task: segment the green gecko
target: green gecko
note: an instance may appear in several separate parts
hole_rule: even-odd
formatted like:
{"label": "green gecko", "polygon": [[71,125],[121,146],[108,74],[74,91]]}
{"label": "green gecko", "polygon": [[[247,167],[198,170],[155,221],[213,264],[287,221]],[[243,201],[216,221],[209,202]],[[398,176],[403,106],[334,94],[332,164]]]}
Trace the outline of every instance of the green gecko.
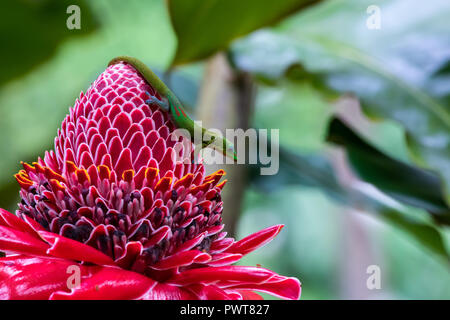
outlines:
{"label": "green gecko", "polygon": [[163,110],[169,112],[171,115],[176,127],[181,129],[185,129],[190,133],[191,139],[194,139],[194,132],[201,132],[203,137],[202,142],[202,148],[208,147],[212,147],[226,156],[232,158],[236,163],[237,159],[237,155],[234,146],[229,140],[214,133],[198,125],[188,116],[179,100],[171,90],[142,62],[135,58],[127,56],[120,56],[113,59],[109,62],[108,66],[121,62],[124,62],[134,67],[144,78],[166,101],[157,99],[155,96],[145,102],[149,104],[154,103]]}

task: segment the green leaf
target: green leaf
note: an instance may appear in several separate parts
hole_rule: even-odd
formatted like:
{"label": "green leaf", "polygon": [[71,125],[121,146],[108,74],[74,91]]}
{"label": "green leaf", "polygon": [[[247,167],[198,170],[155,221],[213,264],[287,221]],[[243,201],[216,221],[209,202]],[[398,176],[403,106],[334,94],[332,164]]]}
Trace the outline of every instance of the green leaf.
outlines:
{"label": "green leaf", "polygon": [[341,185],[333,172],[332,167],[327,159],[319,154],[305,156],[280,146],[280,170],[276,175],[264,176],[259,174],[260,165],[251,166],[250,177],[251,184],[265,192],[271,192],[290,185],[302,185],[312,187],[318,187],[334,200],[360,211],[367,212],[382,219],[391,225],[401,230],[434,254],[446,263],[450,263],[450,256],[446,248],[440,230],[424,219],[422,214],[418,215],[415,211],[398,203],[394,200],[378,191],[367,183],[357,182],[347,185]]}
{"label": "green leaf", "polygon": [[443,196],[443,185],[440,177],[431,171],[422,169],[397,160],[383,153],[369,144],[356,134],[343,122],[339,118],[334,118],[330,123],[328,131],[327,141],[343,146],[346,149],[349,160],[353,167],[362,179],[372,184],[390,196],[401,202],[424,209],[430,212],[439,223],[450,224],[450,209]]}
{"label": "green leaf", "polygon": [[[332,115],[329,104],[320,91],[315,90],[308,81],[298,81],[294,82],[281,79],[277,86],[259,85],[258,90],[254,115],[254,126],[260,128],[279,129],[279,136],[282,146],[279,153],[280,169],[276,175],[268,176],[260,175],[260,166],[250,166],[251,181],[253,185],[258,187],[264,194],[288,186],[296,186],[300,185],[319,189],[332,199],[338,202],[362,211],[368,212],[394,226],[399,228],[430,250],[437,253],[441,257],[448,258],[439,231],[429,223],[430,215],[426,212],[418,209],[414,210],[397,203],[368,184],[343,185],[335,175],[332,164],[324,154],[327,131]],[[386,133],[385,138],[392,138],[392,132]],[[381,129],[384,134],[388,127],[384,124]],[[369,132],[373,133],[381,128],[374,128]],[[416,170],[411,173],[416,174]]]}
{"label": "green leaf", "polygon": [[81,20],[80,29],[69,30],[66,25],[66,20],[71,14],[66,13],[67,8],[74,3],[68,0],[50,1],[22,1],[6,1],[2,2],[2,10],[3,14],[0,23],[0,37],[4,45],[3,49],[0,53],[0,86],[5,82],[24,74],[40,63],[50,58],[55,52],[59,44],[63,41],[69,38],[89,33],[95,30],[97,26],[90,9],[83,0],[75,3],[80,7],[81,15]]}
{"label": "green leaf", "polygon": [[0,185],[0,208],[2,208],[8,211],[13,212],[17,209],[17,205],[20,201],[19,195],[20,187],[19,185],[14,178],[10,179],[7,183],[1,184]]}
{"label": "green leaf", "polygon": [[296,11],[318,2],[318,0],[280,0],[276,1],[266,0],[211,0],[207,1],[199,0],[168,0],[169,10],[173,26],[178,39],[178,47],[172,64],[177,65],[201,59],[227,47],[232,40],[264,26],[271,24]]}
{"label": "green leaf", "polygon": [[[302,79],[306,77],[313,83],[340,93],[352,93],[358,97],[366,113],[372,116],[393,119],[405,128],[411,153],[411,161],[421,166],[437,170],[446,183],[445,197],[450,200],[450,115],[446,98],[450,91],[448,84],[448,64],[450,60],[450,40],[448,36],[450,5],[449,1],[435,0],[426,3],[418,0],[382,1],[377,2],[383,16],[380,30],[371,30],[366,27],[366,9],[373,1],[349,1],[337,0],[324,3],[289,19],[271,31],[260,31],[236,43],[231,54],[234,64],[240,69],[260,75],[273,80],[285,75]],[[416,8],[405,13],[407,7]]]}

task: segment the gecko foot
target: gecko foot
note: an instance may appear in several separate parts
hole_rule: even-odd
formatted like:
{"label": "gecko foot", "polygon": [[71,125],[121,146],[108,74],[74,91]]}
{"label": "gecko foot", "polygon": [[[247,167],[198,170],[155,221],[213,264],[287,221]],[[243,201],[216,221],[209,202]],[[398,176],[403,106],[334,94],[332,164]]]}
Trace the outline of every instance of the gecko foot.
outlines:
{"label": "gecko foot", "polygon": [[149,105],[151,104],[155,104],[160,108],[165,111],[167,111],[169,110],[169,106],[168,105],[165,101],[160,100],[154,96],[152,95],[148,92],[146,92],[150,97],[149,99],[145,100],[145,103]]}

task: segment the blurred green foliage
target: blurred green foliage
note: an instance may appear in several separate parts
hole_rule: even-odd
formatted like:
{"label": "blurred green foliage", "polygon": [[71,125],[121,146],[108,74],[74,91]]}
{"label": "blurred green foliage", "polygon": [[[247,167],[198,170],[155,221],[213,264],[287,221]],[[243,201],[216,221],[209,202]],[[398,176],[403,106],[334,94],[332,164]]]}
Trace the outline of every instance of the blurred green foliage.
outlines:
{"label": "blurred green foliage", "polygon": [[92,32],[97,27],[90,10],[85,1],[78,1],[77,4],[83,13],[83,28],[70,30],[64,26],[67,16],[66,10],[73,2],[66,0],[57,1],[45,0],[40,1],[19,0],[15,1],[6,1],[1,3],[2,17],[0,21],[0,37],[4,43],[8,45],[6,50],[2,50],[0,62],[0,85],[31,70],[36,65],[50,58],[55,51],[59,43],[74,36],[81,35]]}
{"label": "blurred green foliage", "polygon": [[[371,245],[376,248],[371,264],[379,264],[384,273],[380,292],[363,292],[368,297],[401,298],[450,298],[450,275],[448,267],[449,228],[434,223],[425,210],[433,211],[435,205],[448,214],[449,191],[441,185],[450,181],[448,108],[450,100],[449,70],[450,24],[447,18],[450,6],[446,1],[376,1],[382,12],[382,29],[369,31],[366,27],[368,0],[331,0],[294,13],[309,1],[270,1],[264,6],[261,1],[222,1],[207,2],[168,0],[168,7],[163,0],[141,1],[98,0],[82,3],[81,31],[69,31],[66,27],[66,2],[47,1],[35,2],[21,0],[15,6],[19,19],[4,19],[2,28],[8,47],[4,52],[0,93],[0,206],[13,211],[17,202],[17,188],[12,175],[19,170],[19,160],[32,161],[51,147],[57,128],[76,98],[104,69],[111,58],[120,55],[135,56],[160,72],[175,64],[198,61],[219,50],[227,49],[230,62],[238,71],[252,73],[257,87],[253,124],[256,128],[280,128],[281,160],[279,175],[263,177],[252,173],[239,226],[238,238],[273,224],[282,222],[286,226],[274,243],[244,258],[243,264],[261,264],[278,272],[300,278],[303,284],[303,298],[344,298],[348,275],[343,269],[349,266],[364,278],[368,261],[355,259],[344,241],[351,221],[356,220],[367,232]],[[202,61],[176,68],[170,77],[164,78],[188,106],[195,107],[204,67]],[[363,131],[355,125],[337,130],[330,124],[336,113],[335,98],[349,93],[358,98],[366,113],[374,122]],[[325,138],[338,135],[347,139],[339,140],[360,179],[359,184],[346,184],[337,176],[334,149]],[[279,20],[276,26],[245,34]],[[434,170],[428,176],[424,168]]]}
{"label": "blurred green foliage", "polygon": [[266,0],[245,0],[212,1],[194,0],[189,1],[179,0],[170,0],[168,4],[173,26],[178,38],[177,50],[172,63],[174,65],[191,62],[203,58],[227,47],[232,40],[264,26],[273,23],[298,10],[320,1],[318,0],[280,0],[276,1]]}
{"label": "blurred green foliage", "polygon": [[[440,96],[431,97],[439,86],[441,95],[450,89],[446,85],[448,78],[436,79],[433,75],[446,71],[450,41],[448,35],[449,29],[447,16],[450,12],[450,6],[444,1],[432,1],[432,3],[399,1],[379,1],[376,6],[383,7],[381,30],[370,30],[365,26],[367,15],[361,15],[372,2],[368,1],[350,1],[338,0],[328,2],[282,23],[274,29],[258,32],[249,37],[245,38],[234,46],[232,56],[237,67],[269,78],[285,75],[288,68],[300,64],[307,72],[312,73],[329,88],[342,93],[353,93],[359,98],[365,111],[373,117],[389,118],[402,124],[408,136],[412,162],[438,171],[448,186],[450,182],[450,117],[447,106]],[[448,188],[443,192],[446,198],[450,199],[450,192]],[[283,51],[283,62],[277,52]],[[406,8],[415,8],[406,13]]]}
{"label": "blurred green foliage", "polygon": [[[365,27],[366,16],[360,14],[372,3],[368,1],[329,1],[317,9],[287,20],[274,30],[258,32],[236,44],[233,53],[234,62],[239,68],[268,77],[283,75],[289,67],[299,64],[309,72],[314,74],[330,88],[339,92],[354,93],[360,100],[362,105],[371,116],[390,118],[402,124],[408,135],[408,142],[414,155],[410,161],[438,170],[447,183],[450,182],[449,145],[450,118],[447,107],[439,97],[433,98],[427,90],[428,82],[432,80],[433,73],[445,67],[448,57],[444,53],[450,46],[448,35],[449,28],[445,13],[449,14],[450,8],[441,1],[434,1],[435,5],[414,3],[415,10],[409,15],[404,12],[405,6],[410,6],[406,2],[398,1],[388,6],[389,13],[385,13],[381,30],[376,32]],[[288,63],[281,63],[279,53],[282,49]],[[380,1],[377,5],[387,7],[390,1]],[[273,61],[276,66],[275,70],[265,67]],[[448,91],[443,79],[440,84],[441,88]],[[425,12],[423,17],[417,17],[418,12]],[[450,195],[448,188],[445,192],[446,198]],[[429,45],[429,50],[423,51]],[[435,88],[440,83],[434,83]]]}
{"label": "blurred green foliage", "polygon": [[352,131],[345,123],[338,118],[334,118],[330,124],[327,139],[327,141],[343,146],[347,149],[349,159],[355,169],[364,180],[372,184],[382,190],[387,194],[400,201],[428,210],[439,223],[450,225],[450,209],[444,198],[442,183],[438,176],[432,171],[421,169],[399,161],[384,154],[366,142]]}
{"label": "blurred green foliage", "polygon": [[[170,57],[175,45],[175,40],[172,34],[165,5],[160,1],[145,2],[137,1],[97,1],[89,3],[89,8],[100,26],[98,30],[88,36],[74,38],[61,43],[58,51],[54,58],[41,65],[33,72],[19,80],[11,81],[0,88],[0,153],[2,157],[0,164],[0,185],[12,182],[13,176],[20,168],[19,160],[33,161],[52,145],[58,127],[81,90],[85,91],[106,66],[109,60],[116,56],[123,54],[139,57],[153,66],[163,69],[170,63]],[[9,197],[0,197],[0,205],[5,208],[12,209],[17,201]],[[64,7],[62,17],[59,21],[59,29],[66,29],[66,7]],[[83,9],[81,19],[81,32],[89,25],[89,20],[83,20],[88,11]],[[45,23],[40,23],[41,31],[45,33]],[[23,22],[22,29],[28,30],[28,26]],[[18,63],[25,59],[18,55]],[[160,32],[151,32],[147,30],[157,30]],[[146,39],[139,42],[135,39]],[[60,18],[62,11],[58,11]]]}

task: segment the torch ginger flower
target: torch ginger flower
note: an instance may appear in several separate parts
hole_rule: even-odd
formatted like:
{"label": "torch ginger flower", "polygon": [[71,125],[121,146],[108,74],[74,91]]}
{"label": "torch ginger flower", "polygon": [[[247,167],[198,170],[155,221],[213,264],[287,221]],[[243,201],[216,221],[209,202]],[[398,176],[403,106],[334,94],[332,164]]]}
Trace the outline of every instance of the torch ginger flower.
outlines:
{"label": "torch ginger flower", "polygon": [[[183,154],[191,143],[187,138],[172,139],[171,133],[176,129],[168,113],[144,102],[151,97],[161,98],[133,67],[124,63],[118,63],[107,68],[83,95],[83,92],[64,120],[55,140],[55,149],[45,153],[45,157],[30,165],[25,163],[16,178],[21,187],[21,199],[16,216],[0,208],[0,251],[6,252],[6,256],[0,259],[0,299],[256,299],[261,297],[253,291],[265,292],[286,299],[299,299],[301,288],[298,279],[282,276],[261,267],[233,266],[240,258],[273,239],[281,231],[282,225],[270,227],[237,241],[223,233],[221,191],[226,181],[220,182],[225,172],[220,170],[208,176],[204,175],[204,166],[179,159],[191,159],[193,153]],[[80,283],[74,287],[68,286],[69,269],[72,265],[79,269]]]}

